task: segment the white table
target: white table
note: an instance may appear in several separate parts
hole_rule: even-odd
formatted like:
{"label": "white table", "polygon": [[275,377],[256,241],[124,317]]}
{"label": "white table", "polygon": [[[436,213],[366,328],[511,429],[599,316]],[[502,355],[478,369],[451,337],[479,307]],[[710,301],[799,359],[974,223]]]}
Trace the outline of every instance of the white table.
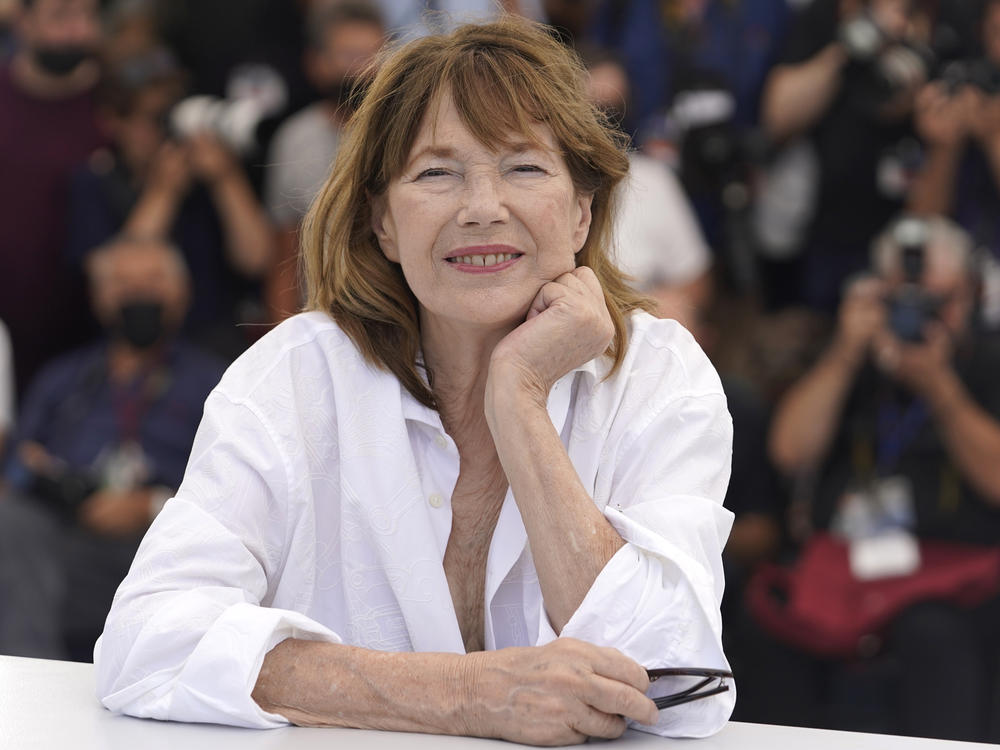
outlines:
{"label": "white table", "polygon": [[[274,730],[251,730],[211,725],[176,724],[113,715],[98,704],[94,694],[93,665],[0,656],[0,750],[60,750],[65,747],[78,750],[319,750],[509,750],[519,746],[501,741],[360,730],[287,728]],[[826,750],[976,750],[987,745],[730,722],[719,734],[705,740],[671,740],[633,731],[610,743],[597,743],[618,750]]]}

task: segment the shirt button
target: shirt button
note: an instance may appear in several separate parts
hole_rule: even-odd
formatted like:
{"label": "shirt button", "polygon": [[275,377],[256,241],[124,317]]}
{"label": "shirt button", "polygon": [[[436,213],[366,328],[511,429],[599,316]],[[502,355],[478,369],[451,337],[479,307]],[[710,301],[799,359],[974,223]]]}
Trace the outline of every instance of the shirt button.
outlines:
{"label": "shirt button", "polygon": [[444,499],[440,493],[434,493],[429,496],[429,504],[434,508],[439,508],[443,505]]}
{"label": "shirt button", "polygon": [[435,441],[439,447],[444,448],[448,447],[448,440],[443,434],[439,433],[435,436]]}

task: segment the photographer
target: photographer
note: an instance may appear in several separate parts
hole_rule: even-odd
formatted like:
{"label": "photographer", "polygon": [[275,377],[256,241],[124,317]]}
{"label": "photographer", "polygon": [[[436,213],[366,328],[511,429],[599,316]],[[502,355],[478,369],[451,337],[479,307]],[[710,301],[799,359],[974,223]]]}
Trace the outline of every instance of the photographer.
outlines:
{"label": "photographer", "polygon": [[865,249],[881,227],[902,208],[906,185],[892,178],[906,172],[905,146],[912,137],[911,114],[916,91],[927,79],[931,17],[921,0],[816,0],[801,11],[790,32],[783,62],[774,68],[765,83],[761,118],[770,137],[779,142],[803,136],[814,146],[819,168],[817,200],[802,243],[800,301],[829,312],[836,309],[843,280],[866,266]]}
{"label": "photographer", "polygon": [[982,57],[955,62],[944,69],[941,78],[925,86],[917,99],[916,125],[925,149],[924,162],[911,190],[908,207],[913,213],[951,215],[973,236],[977,243],[989,248],[1000,259],[1000,89],[1000,0],[989,0],[983,7],[979,28]]}
{"label": "photographer", "polygon": [[99,93],[101,123],[113,146],[98,152],[73,177],[70,195],[70,259],[76,264],[84,264],[88,252],[118,233],[153,239],[171,240],[180,247],[191,270],[193,286],[192,307],[184,328],[193,333],[218,332],[220,354],[238,354],[247,343],[241,342],[233,324],[241,319],[236,307],[249,294],[250,281],[262,277],[272,260],[272,234],[265,214],[236,155],[223,142],[220,136],[207,130],[180,135],[170,133],[170,114],[184,91],[184,75],[166,48],[155,48],[118,62],[108,73]]}
{"label": "photographer", "polygon": [[278,320],[299,310],[302,302],[296,263],[299,243],[299,226],[313,199],[325,181],[337,152],[343,130],[360,100],[360,87],[386,38],[382,15],[372,0],[346,0],[335,2],[316,3],[307,14],[306,33],[309,45],[303,59],[306,73],[316,91],[322,94],[322,98],[289,117],[276,132],[270,146],[265,173],[264,198],[276,235],[277,258],[265,283],[265,300],[273,317]]}
{"label": "photographer", "polygon": [[[819,530],[832,530],[853,549],[888,527],[906,537],[906,550],[930,540],[948,540],[967,550],[995,548],[1000,538],[1000,438],[1000,346],[970,326],[977,284],[968,236],[947,219],[903,220],[875,241],[874,276],[862,278],[848,287],[831,344],[811,370],[791,389],[777,407],[769,439],[770,457],[787,475],[813,477],[812,525]],[[975,608],[927,600],[902,608],[893,618],[886,642],[900,669],[898,732],[925,736],[983,741],[987,732],[997,650],[996,639],[1000,601],[994,598]],[[909,574],[918,568],[896,569],[902,561],[882,548],[875,577]]]}
{"label": "photographer", "polygon": [[66,219],[66,183],[73,168],[103,141],[95,119],[94,92],[100,75],[95,58],[102,39],[98,0],[20,0],[12,15],[13,55],[0,62],[0,228],[0,317],[8,328],[17,365],[16,389],[18,396],[44,361],[82,342],[88,334],[83,283],[60,262],[68,229]]}
{"label": "photographer", "polygon": [[127,571],[141,537],[163,502],[179,484],[206,396],[221,375],[221,364],[178,340],[177,333],[189,299],[189,277],[180,254],[162,241],[119,239],[91,254],[88,263],[94,313],[107,333],[101,341],[52,361],[33,382],[24,401],[4,478],[12,491],[0,497],[0,653],[30,656],[90,658],[90,648],[99,633],[117,585]]}

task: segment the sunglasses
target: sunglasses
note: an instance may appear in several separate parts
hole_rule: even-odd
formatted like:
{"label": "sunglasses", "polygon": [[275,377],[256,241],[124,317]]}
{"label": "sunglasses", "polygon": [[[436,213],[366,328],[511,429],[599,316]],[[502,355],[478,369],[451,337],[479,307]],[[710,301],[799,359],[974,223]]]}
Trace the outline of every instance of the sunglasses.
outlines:
{"label": "sunglasses", "polygon": [[717,669],[695,668],[662,668],[646,670],[651,683],[662,677],[691,677],[702,678],[686,689],[655,698],[654,702],[658,709],[664,709],[719,694],[730,690],[726,680],[733,677],[731,671]]}

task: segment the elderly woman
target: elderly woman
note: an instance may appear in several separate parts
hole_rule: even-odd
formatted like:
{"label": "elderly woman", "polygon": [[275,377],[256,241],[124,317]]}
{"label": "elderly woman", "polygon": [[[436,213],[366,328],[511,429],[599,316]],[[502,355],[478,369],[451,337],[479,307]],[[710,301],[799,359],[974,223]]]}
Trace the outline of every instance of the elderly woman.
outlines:
{"label": "elderly woman", "polygon": [[607,254],[614,189],[628,169],[624,151],[588,104],[579,63],[539,27],[508,19],[410,43],[385,61],[350,126],[335,166],[306,223],[304,249],[310,311],[279,325],[233,365],[209,398],[183,484],[155,521],[118,593],[96,653],[100,699],[111,710],[155,718],[268,727],[291,723],[492,736],[545,745],[619,736],[629,720],[661,734],[699,736],[719,730],[736,700],[729,685],[709,686],[703,700],[650,699],[694,687],[677,676],[651,683],[646,670],[667,667],[727,668],[721,645],[722,550],[732,518],[721,504],[729,476],[731,425],[719,379],[684,328],[649,316]]}

